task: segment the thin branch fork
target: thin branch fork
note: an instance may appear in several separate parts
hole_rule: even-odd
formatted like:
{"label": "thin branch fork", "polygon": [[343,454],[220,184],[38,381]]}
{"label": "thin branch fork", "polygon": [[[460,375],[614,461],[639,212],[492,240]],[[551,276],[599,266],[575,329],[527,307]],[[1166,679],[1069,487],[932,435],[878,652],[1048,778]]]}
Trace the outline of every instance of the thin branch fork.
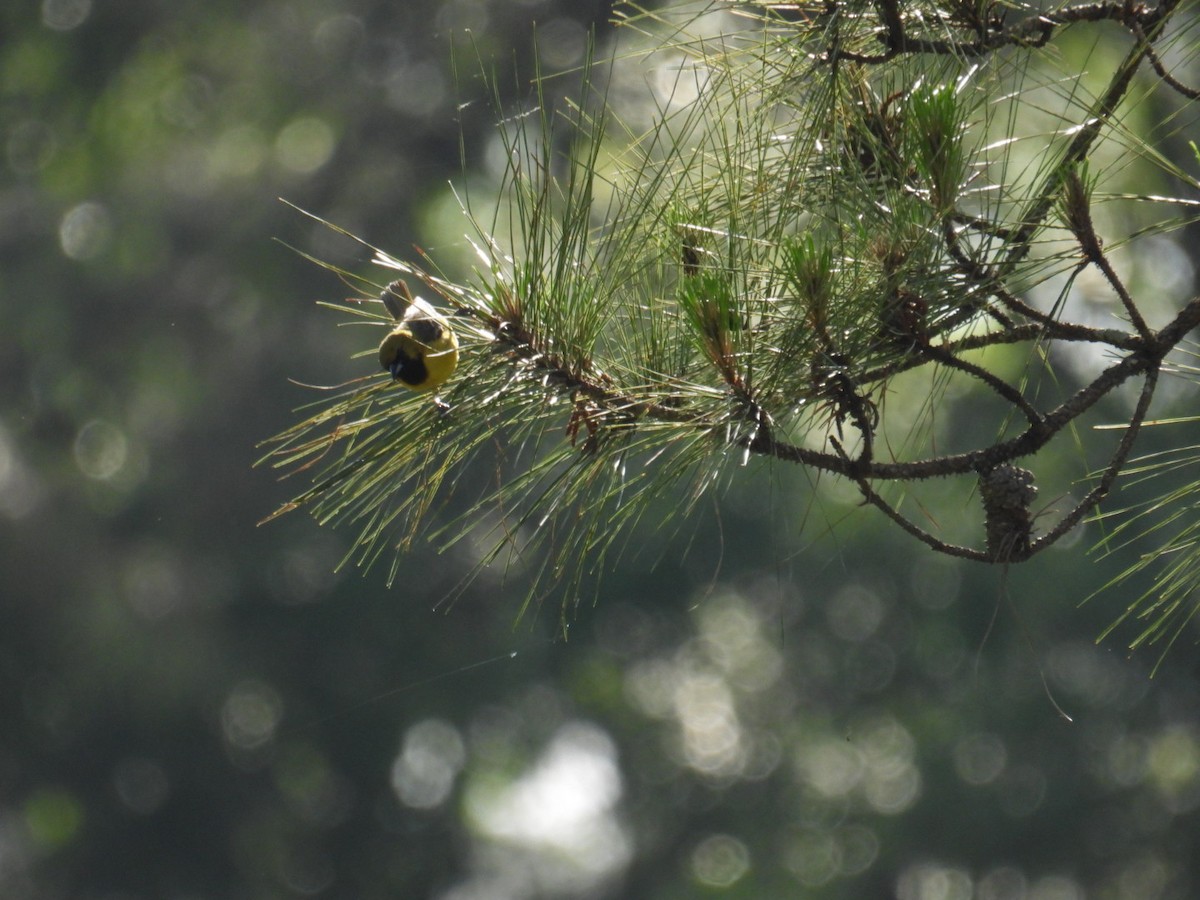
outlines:
{"label": "thin branch fork", "polygon": [[1163,82],[1186,98],[1193,100],[1200,100],[1200,89],[1195,88],[1185,85],[1168,72],[1163,62],[1153,47],[1140,24],[1135,24],[1130,26],[1135,35],[1145,46],[1147,58],[1155,72]]}
{"label": "thin branch fork", "polygon": [[945,366],[959,370],[981,381],[1002,398],[1018,408],[1026,418],[1032,427],[1041,427],[1044,418],[1026,399],[1017,389],[1008,384],[991,372],[979,366],[957,357],[935,346],[922,345],[919,350],[935,361]]}

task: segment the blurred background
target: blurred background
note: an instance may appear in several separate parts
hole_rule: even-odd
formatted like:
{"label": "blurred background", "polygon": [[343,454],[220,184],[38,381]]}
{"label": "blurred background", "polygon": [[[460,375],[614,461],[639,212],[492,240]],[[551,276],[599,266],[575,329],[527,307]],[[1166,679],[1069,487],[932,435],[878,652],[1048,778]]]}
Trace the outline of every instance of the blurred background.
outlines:
{"label": "blurred background", "polygon": [[289,381],[331,385],[362,374],[361,336],[314,303],[347,297],[347,288],[296,250],[370,276],[369,253],[279,201],[283,197],[402,257],[416,245],[452,261],[465,247],[451,180],[486,190],[500,175],[490,89],[478,73],[494,66],[500,95],[518,107],[528,96],[534,23],[547,73],[578,65],[592,24],[606,41],[608,3],[542,0],[204,2],[46,0],[1,11],[0,390],[0,895],[9,900],[56,898],[597,898],[768,897],[1039,900],[1200,896],[1200,694],[1192,629],[1152,680],[1153,655],[1128,657],[1119,638],[1093,643],[1131,597],[1107,594],[1078,606],[1122,566],[1087,554],[1089,533],[1008,573],[934,557],[835,486],[819,496],[801,473],[753,471],[674,535],[650,535],[573,615],[564,641],[555,600],[518,619],[526,585],[479,581],[452,605],[439,604],[463,574],[452,558],[422,548],[405,558],[391,590],[384,570],[337,569],[352,537],[297,515],[254,526],[300,487],[253,466],[257,443],[287,426],[314,392]]}

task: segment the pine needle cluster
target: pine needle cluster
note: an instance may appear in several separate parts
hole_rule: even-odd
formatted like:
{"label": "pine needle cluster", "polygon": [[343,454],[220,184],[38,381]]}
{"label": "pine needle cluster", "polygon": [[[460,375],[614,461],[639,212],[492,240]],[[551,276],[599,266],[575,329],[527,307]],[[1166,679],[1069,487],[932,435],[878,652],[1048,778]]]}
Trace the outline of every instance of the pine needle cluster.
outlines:
{"label": "pine needle cluster", "polygon": [[[1165,297],[1130,282],[1118,259],[1150,237],[1194,227],[1200,205],[1196,167],[1177,162],[1179,137],[1195,120],[1197,93],[1179,73],[1196,66],[1196,13],[1176,2],[1043,5],[995,0],[778,3],[675,3],[660,11],[625,3],[616,14],[625,43],[603,64],[588,60],[581,94],[565,101],[539,76],[532,108],[499,117],[508,166],[498,198],[461,204],[476,262],[471,275],[452,279],[424,255],[407,261],[375,249],[382,275],[366,283],[372,293],[399,276],[442,310],[460,336],[460,367],[434,398],[398,388],[385,373],[372,373],[322,398],[304,421],[268,442],[265,463],[316,475],[312,485],[283,507],[356,528],[354,561],[365,566],[428,535],[446,548],[468,539],[483,547],[478,566],[519,564],[535,584],[575,599],[583,582],[612,564],[659,498],[683,499],[682,514],[756,458],[848,479],[867,502],[934,551],[991,563],[1020,562],[1054,544],[1096,510],[1127,466],[1162,372],[1178,369],[1178,349],[1200,321],[1200,297]],[[933,478],[962,478],[977,487],[978,543],[942,535],[910,494]],[[1047,454],[1081,446],[1090,473],[1077,497],[1043,521],[1031,507]],[[976,406],[962,435],[939,437],[936,413],[965,391]],[[1199,570],[1189,525],[1179,540],[1189,563],[1174,568],[1177,598],[1191,593]],[[391,320],[373,298],[333,306],[382,327]],[[1104,296],[1110,320],[1097,324],[1077,286],[1086,276]],[[1117,408],[1127,414],[1119,430],[1097,433],[1085,418]],[[650,113],[628,101],[629,85],[647,82]],[[1170,114],[1146,128],[1137,113],[1149,104]],[[466,494],[465,512],[440,517],[454,493]]]}

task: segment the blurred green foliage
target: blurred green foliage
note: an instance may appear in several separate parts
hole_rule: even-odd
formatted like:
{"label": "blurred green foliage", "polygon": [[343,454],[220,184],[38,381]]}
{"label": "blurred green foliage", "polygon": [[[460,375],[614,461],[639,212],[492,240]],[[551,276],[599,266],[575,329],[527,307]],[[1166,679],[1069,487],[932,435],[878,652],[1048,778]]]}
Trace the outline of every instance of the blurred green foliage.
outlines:
{"label": "blurred green foliage", "polygon": [[[0,749],[0,895],[6,898],[277,897],[619,897],[1184,898],[1200,890],[1200,690],[1191,646],[1181,648],[1152,682],[1143,663],[1092,643],[1113,607],[1072,605],[1119,567],[1068,548],[1006,573],[933,558],[838,492],[819,492],[799,475],[754,468],[678,537],[650,535],[559,640],[556,615],[515,617],[523,588],[485,575],[450,608],[440,605],[470,560],[421,548],[407,557],[394,588],[337,568],[349,539],[299,518],[253,527],[292,490],[251,469],[255,442],[281,429],[313,393],[287,380],[334,384],[362,374],[362,333],[337,329],[313,301],[345,297],[346,287],[271,238],[366,274],[366,252],[276,201],[281,196],[398,253],[418,242],[455,246],[460,232],[432,230],[460,164],[486,182],[494,125],[475,57],[527,72],[533,21],[560,69],[579,62],[587,24],[604,20],[601,4],[452,0],[433,6],[373,2],[131,3],[49,0],[2,12],[0,251]],[[793,537],[803,516],[839,525],[802,545]],[[1059,720],[1041,679],[1076,722]],[[503,92],[524,90],[521,74],[498,80]]]}

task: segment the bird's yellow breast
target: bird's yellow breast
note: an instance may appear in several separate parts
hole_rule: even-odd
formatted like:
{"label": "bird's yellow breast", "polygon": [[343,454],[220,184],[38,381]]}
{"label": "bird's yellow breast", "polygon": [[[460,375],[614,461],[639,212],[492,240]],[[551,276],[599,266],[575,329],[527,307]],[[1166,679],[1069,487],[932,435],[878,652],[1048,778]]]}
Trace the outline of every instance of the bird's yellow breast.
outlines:
{"label": "bird's yellow breast", "polygon": [[446,381],[454,372],[458,359],[458,341],[455,332],[448,325],[421,313],[417,316],[406,316],[384,339],[379,348],[380,367],[390,372],[395,380],[411,390],[421,391],[435,389]]}

